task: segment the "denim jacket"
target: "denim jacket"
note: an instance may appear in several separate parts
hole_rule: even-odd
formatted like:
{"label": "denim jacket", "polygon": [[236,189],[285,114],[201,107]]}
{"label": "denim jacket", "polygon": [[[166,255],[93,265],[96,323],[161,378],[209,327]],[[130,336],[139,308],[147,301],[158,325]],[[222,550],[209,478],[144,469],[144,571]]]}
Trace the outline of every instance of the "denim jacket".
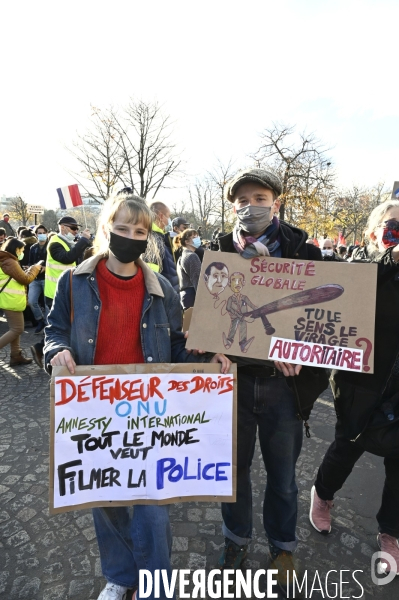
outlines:
{"label": "denim jacket", "polygon": [[[72,296],[70,292],[70,270],[64,272],[59,279],[51,311],[48,318],[48,325],[45,329],[44,361],[47,372],[51,374],[50,360],[56,354],[65,349],[70,350],[77,365],[90,365],[94,363],[97,337],[101,311],[101,302],[96,275],[96,265],[104,256],[97,255],[89,259],[73,270],[72,281]],[[149,363],[176,362],[208,362],[212,354],[196,356],[186,353],[184,335],[181,328],[181,311],[179,299],[171,285],[163,276],[153,272],[140,258],[137,263],[143,271],[146,289],[144,299],[140,324],[141,332],[141,343],[145,362]],[[73,320],[71,325],[71,297],[73,304]],[[119,342],[116,340],[110,339],[110,344]]]}

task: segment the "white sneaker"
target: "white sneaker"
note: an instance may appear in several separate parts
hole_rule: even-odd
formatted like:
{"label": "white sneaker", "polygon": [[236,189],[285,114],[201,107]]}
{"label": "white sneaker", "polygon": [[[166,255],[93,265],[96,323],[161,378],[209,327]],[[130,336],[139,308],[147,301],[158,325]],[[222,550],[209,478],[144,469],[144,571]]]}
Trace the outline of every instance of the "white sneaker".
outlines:
{"label": "white sneaker", "polygon": [[128,589],[127,587],[120,586],[116,584],[110,583],[108,582],[105,588],[101,592],[97,600],[126,600],[126,593]]}

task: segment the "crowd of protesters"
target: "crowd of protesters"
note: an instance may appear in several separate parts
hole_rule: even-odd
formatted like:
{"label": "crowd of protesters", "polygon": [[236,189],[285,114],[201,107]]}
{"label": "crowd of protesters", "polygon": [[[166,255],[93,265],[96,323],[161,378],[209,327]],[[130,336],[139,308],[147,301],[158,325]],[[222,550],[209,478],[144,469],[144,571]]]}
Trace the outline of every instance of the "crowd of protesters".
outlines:
{"label": "crowd of protesters", "polygon": [[[281,181],[273,172],[263,169],[248,169],[237,174],[227,185],[226,200],[233,204],[236,221],[230,234],[216,229],[209,243],[203,242],[200,231],[179,215],[172,220],[169,208],[159,201],[148,204],[126,187],[105,202],[93,246],[89,230],[79,231],[80,226],[71,215],[60,218],[58,233],[49,233],[44,225],[15,232],[4,214],[4,232],[0,228],[0,301],[9,329],[0,339],[1,349],[10,343],[10,366],[29,364],[32,360],[23,356],[19,341],[23,330],[27,288],[32,320],[43,339],[31,347],[33,360],[50,374],[53,366],[66,366],[72,374],[78,364],[122,364],[152,362],[220,362],[221,372],[227,372],[232,361],[237,364],[237,494],[235,503],[222,503],[224,546],[217,568],[238,570],[243,567],[252,535],[251,465],[258,436],[267,477],[263,506],[263,524],[269,545],[271,568],[276,569],[279,586],[285,594],[295,575],[295,561],[298,489],[294,471],[302,448],[303,432],[315,401],[328,385],[328,374],[324,369],[247,357],[191,353],[186,350],[181,313],[194,305],[204,252],[208,249],[238,254],[245,259],[261,256],[346,263],[378,264],[374,374],[333,371],[331,378],[337,415],[335,439],[322,461],[311,494],[309,518],[314,528],[324,535],[330,532],[334,495],[343,485],[364,450],[384,458],[386,476],[378,518],[378,547],[391,555],[399,571],[399,201],[385,201],[371,212],[363,247],[336,245],[332,239],[311,240],[305,231],[279,219]],[[167,506],[136,505],[132,516],[127,508],[96,508],[93,513],[102,567],[107,584],[97,600],[122,600],[133,595],[139,600],[138,575],[139,569],[164,569],[170,574],[171,536]],[[157,324],[169,323],[170,331],[161,340],[152,333]],[[236,272],[236,280],[228,283],[240,291],[242,282]],[[224,347],[228,350],[232,341],[226,338]],[[117,344],[109,345],[110,338],[119,340]],[[246,347],[251,340],[239,340]],[[161,584],[161,599],[166,596]]]}

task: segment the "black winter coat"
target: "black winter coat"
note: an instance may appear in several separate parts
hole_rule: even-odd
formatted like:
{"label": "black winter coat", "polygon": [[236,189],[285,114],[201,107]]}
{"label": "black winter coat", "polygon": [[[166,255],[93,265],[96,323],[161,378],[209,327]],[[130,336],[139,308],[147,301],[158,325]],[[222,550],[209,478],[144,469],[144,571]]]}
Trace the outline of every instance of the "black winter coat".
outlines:
{"label": "black winter coat", "polygon": [[162,260],[162,275],[167,278],[176,292],[179,293],[179,284],[175,262],[172,249],[172,241],[170,237],[167,233],[163,234],[157,231],[153,230],[152,233],[157,238],[157,242],[160,247],[164,249]]}
{"label": "black winter coat", "polygon": [[[375,329],[374,362],[374,374],[343,371],[333,371],[332,384],[337,415],[343,426],[344,435],[349,439],[355,439],[367,426],[374,412],[382,403],[382,398],[399,352],[399,263],[395,263],[392,258],[392,247],[383,252],[372,257],[372,262],[378,262]],[[370,259],[362,265],[366,270]],[[395,414],[395,418],[399,419],[399,414]]]}
{"label": "black winter coat", "polygon": [[[303,366],[299,375],[294,378],[288,378],[289,387],[296,388],[298,405],[298,413],[300,417],[306,421],[309,417],[312,408],[319,395],[328,387],[328,377],[325,369],[316,367]],[[306,244],[308,235],[305,231],[290,225],[284,221],[280,221],[280,233],[279,231],[282,258],[292,258],[306,260],[321,261],[322,257],[320,249],[312,244]],[[219,238],[219,244],[221,252],[236,252],[233,241],[233,233],[228,234]],[[263,363],[254,359],[250,362],[255,366],[259,366]]]}
{"label": "black winter coat", "polygon": [[26,267],[31,264],[29,261],[30,252],[30,248],[37,243],[37,239],[33,234],[32,236],[25,238],[21,239],[21,240],[25,245],[24,252],[24,256],[22,260],[20,262],[20,266],[22,267]]}
{"label": "black winter coat", "polygon": [[[48,240],[45,244],[41,245],[38,243],[33,244],[30,248],[29,255],[29,260],[28,262],[29,266],[36,264],[41,260],[45,261],[44,262],[44,266],[46,265],[47,255],[47,250]],[[45,271],[44,271],[38,275],[36,279],[39,280],[45,280]]]}
{"label": "black winter coat", "polygon": [[91,240],[84,237],[80,237],[78,241],[72,246],[64,237],[62,241],[65,241],[70,249],[69,251],[65,250],[62,244],[58,242],[53,242],[50,246],[49,252],[54,260],[62,264],[70,265],[75,262],[78,264],[80,263],[83,256],[84,251],[91,245]]}

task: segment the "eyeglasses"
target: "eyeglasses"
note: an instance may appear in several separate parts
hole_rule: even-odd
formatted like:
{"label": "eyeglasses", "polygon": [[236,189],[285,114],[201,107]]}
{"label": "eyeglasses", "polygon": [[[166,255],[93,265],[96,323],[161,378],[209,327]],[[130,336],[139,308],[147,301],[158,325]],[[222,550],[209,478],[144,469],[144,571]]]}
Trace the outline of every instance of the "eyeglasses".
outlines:
{"label": "eyeglasses", "polygon": [[66,226],[73,231],[76,231],[74,232],[78,231],[79,228],[75,226]]}

